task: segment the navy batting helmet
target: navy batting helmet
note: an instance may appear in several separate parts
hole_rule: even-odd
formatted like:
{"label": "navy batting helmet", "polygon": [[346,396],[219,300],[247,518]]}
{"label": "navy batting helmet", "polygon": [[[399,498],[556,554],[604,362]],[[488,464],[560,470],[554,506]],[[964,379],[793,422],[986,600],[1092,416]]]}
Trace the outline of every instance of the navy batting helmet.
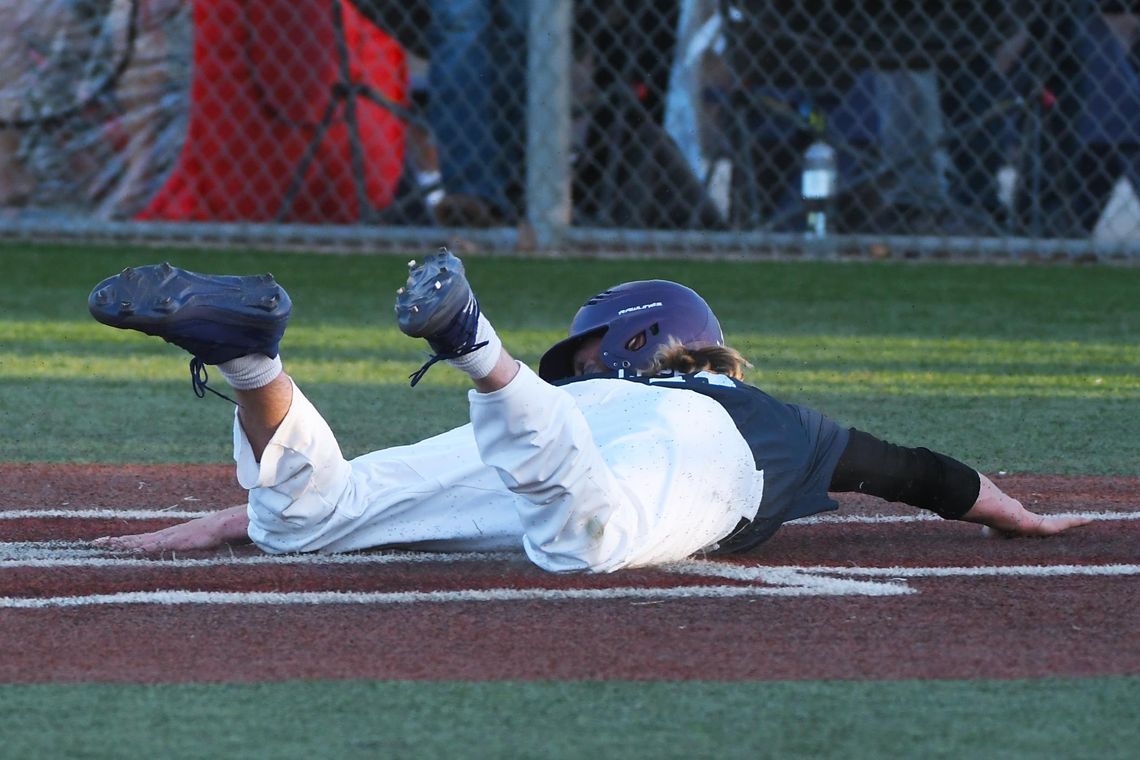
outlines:
{"label": "navy batting helmet", "polygon": [[593,296],[579,309],[571,323],[568,337],[551,347],[541,358],[539,373],[544,380],[553,381],[573,376],[573,356],[582,343],[594,336],[602,336],[600,355],[605,365],[613,369],[644,370],[650,366],[658,349],[673,339],[692,349],[724,345],[723,333],[715,314],[701,296],[688,287],[667,280],[646,280],[623,283]]}

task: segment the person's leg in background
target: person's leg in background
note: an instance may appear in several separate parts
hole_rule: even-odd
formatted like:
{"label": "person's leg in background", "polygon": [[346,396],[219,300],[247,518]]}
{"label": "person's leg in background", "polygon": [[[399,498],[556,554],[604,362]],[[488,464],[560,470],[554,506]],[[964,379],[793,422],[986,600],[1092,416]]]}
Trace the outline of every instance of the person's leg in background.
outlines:
{"label": "person's leg in background", "polygon": [[940,68],[942,109],[947,121],[947,149],[953,170],[950,176],[950,193],[955,205],[961,208],[967,222],[981,234],[992,234],[1004,229],[1008,223],[1008,213],[1000,198],[998,170],[1010,161],[1008,151],[1013,138],[1011,126],[1017,115],[1017,102],[1008,78],[996,69],[992,55],[975,55],[962,60],[949,60]]}
{"label": "person's leg in background", "polygon": [[[511,178],[504,167],[515,166],[511,159],[521,157],[522,140],[508,137],[508,131],[524,129],[518,116],[525,101],[525,52],[526,46],[525,3],[515,0],[501,6],[491,0],[432,0],[432,10],[428,116],[437,142],[445,196],[435,208],[437,219],[445,226],[487,226],[504,221],[512,221],[517,214],[506,193]],[[512,113],[515,117],[513,123],[506,123]]]}
{"label": "person's leg in background", "polygon": [[505,221],[513,221],[520,214],[525,205],[527,97],[527,56],[529,13],[529,3],[524,0],[502,0],[494,4],[494,25],[490,45],[493,59],[497,64],[492,76],[493,90],[492,132],[497,148],[490,165],[491,173],[504,198],[497,203],[506,203]]}
{"label": "person's leg in background", "polygon": [[942,142],[945,129],[939,100],[937,76],[932,69],[900,69],[892,71],[877,71],[875,77],[880,153],[889,164],[888,176],[894,178],[883,191],[886,210],[882,223],[884,232],[903,234],[931,231],[939,212],[946,210],[948,203],[947,174],[949,158]]}
{"label": "person's leg in background", "polygon": [[1140,16],[1133,13],[1118,12],[1094,14],[1086,23],[1076,45],[1082,56],[1081,86],[1084,104],[1078,120],[1081,149],[1075,165],[1079,181],[1074,184],[1071,204],[1081,231],[1091,235],[1110,200],[1117,181],[1132,172],[1132,157],[1140,139],[1140,71],[1135,67],[1139,57],[1136,52],[1140,38]]}

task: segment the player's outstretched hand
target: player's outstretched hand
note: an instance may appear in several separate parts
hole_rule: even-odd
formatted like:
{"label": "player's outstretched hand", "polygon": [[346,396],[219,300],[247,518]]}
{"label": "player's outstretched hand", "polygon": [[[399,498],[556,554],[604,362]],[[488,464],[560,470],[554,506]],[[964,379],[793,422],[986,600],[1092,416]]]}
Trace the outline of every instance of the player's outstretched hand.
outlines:
{"label": "player's outstretched hand", "polygon": [[1022,522],[1017,528],[1007,529],[986,525],[982,529],[983,536],[990,538],[1046,537],[1058,534],[1072,528],[1089,524],[1092,519],[1074,516],[1042,515],[1026,512],[1033,519]]}
{"label": "player's outstretched hand", "polygon": [[240,505],[156,531],[147,533],[105,537],[92,540],[92,544],[98,548],[116,551],[129,551],[141,553],[155,553],[211,549],[230,544],[247,542],[248,519],[245,505]]}
{"label": "player's outstretched hand", "polygon": [[1020,537],[1048,537],[1091,522],[1091,518],[1063,515],[1043,515],[1031,512],[1018,501],[1004,493],[984,475],[980,475],[981,487],[978,499],[973,508],[963,516],[962,520],[983,524],[983,535],[990,537],[1013,538]]}

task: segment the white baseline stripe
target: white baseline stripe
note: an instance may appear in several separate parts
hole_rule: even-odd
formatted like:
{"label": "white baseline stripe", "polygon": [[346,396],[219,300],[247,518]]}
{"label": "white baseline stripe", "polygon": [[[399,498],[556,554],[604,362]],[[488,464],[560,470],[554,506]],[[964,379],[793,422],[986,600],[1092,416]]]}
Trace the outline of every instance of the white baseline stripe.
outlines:
{"label": "white baseline stripe", "polygon": [[[139,520],[172,519],[187,520],[214,514],[215,510],[194,511],[167,509],[99,509],[90,508],[74,509],[50,508],[46,509],[24,509],[4,511],[0,510],[0,520],[49,519],[69,518],[74,519]],[[802,518],[785,523],[785,527],[806,525],[851,523],[858,524],[901,523],[943,521],[940,517],[925,512],[905,515],[861,515],[823,514]],[[1088,518],[1095,521],[1140,520],[1140,510],[1134,511],[1100,511],[1056,513],[1056,516]]]}
{"label": "white baseline stripe", "polygon": [[1000,577],[1127,576],[1140,575],[1140,564],[979,566],[975,567],[952,566],[942,567],[853,567],[831,566],[745,566],[705,560],[691,560],[668,565],[663,568],[680,574],[723,578],[742,581],[772,580],[774,573],[790,573],[797,577],[802,576],[878,577],[902,580],[910,578],[953,577]]}
{"label": "white baseline stripe", "polygon": [[215,513],[216,510],[194,511],[167,509],[72,509],[50,508],[52,509],[25,509],[6,511],[0,511],[0,520],[47,519],[63,518],[78,519],[140,520],[167,519],[192,519]]}
{"label": "white baseline stripe", "polygon": [[1042,577],[1077,576],[1123,576],[1140,575],[1140,564],[1107,564],[1103,565],[1061,565],[1039,566],[1032,565],[1012,566],[960,567],[860,568],[848,568],[806,567],[801,569],[804,573],[835,574],[857,577],[886,577],[894,579],[934,577],[998,577],[1019,576]]}
{"label": "white baseline stripe", "polygon": [[[506,589],[411,592],[201,592],[181,590],[129,592],[81,596],[0,598],[0,608],[26,609],[116,605],[285,605],[445,603],[449,602],[611,600],[631,599],[652,600],[700,598],[839,596],[892,596],[916,593],[904,581],[912,578],[935,577],[993,577],[1140,576],[1140,564],[1091,565],[951,567],[889,567],[867,568],[818,566],[744,566],[705,560],[691,560],[662,567],[662,571],[764,584],[752,586],[622,587],[599,589]],[[371,562],[381,563],[439,561],[462,559],[492,559],[489,554],[411,554],[268,557],[172,561],[123,560],[123,564],[172,564],[176,566],[196,566],[204,564],[327,564]],[[865,581],[858,578],[884,578],[887,582]]]}
{"label": "white baseline stripe", "polygon": [[[823,514],[802,518],[785,523],[783,527],[802,525],[835,524],[853,523],[859,524],[902,523],[940,521],[945,521],[940,517],[926,512],[908,515],[855,515]],[[1080,512],[1048,513],[1052,516],[1071,518],[1086,518],[1095,521],[1119,521],[1140,520],[1140,511],[1100,511],[1096,512]]]}
{"label": "white baseline stripe", "polygon": [[[452,602],[491,602],[595,600],[656,600],[702,598],[728,598],[774,596],[789,597],[852,594],[850,586],[840,586],[831,591],[825,586],[694,586],[669,588],[625,587],[602,589],[502,589],[424,592],[205,592],[180,590],[136,592],[82,596],[34,598],[0,597],[0,608],[25,609],[120,605],[315,605],[340,604],[371,605]],[[864,584],[858,593],[862,595],[883,596],[913,593],[906,586],[888,584]]]}
{"label": "white baseline stripe", "polygon": [[[1140,564],[1093,565],[884,568],[860,568],[817,566],[743,566],[695,560],[666,566],[664,570],[689,575],[726,578],[768,584],[755,586],[621,587],[598,589],[502,589],[423,592],[202,592],[181,590],[125,592],[116,594],[52,597],[0,597],[0,608],[27,609],[117,605],[311,605],[344,604],[371,605],[420,603],[603,600],[639,599],[654,600],[705,598],[839,596],[897,596],[916,592],[902,581],[914,577],[987,577],[1140,576]],[[863,581],[859,578],[880,577],[894,582]],[[386,558],[394,562],[419,555]]]}
{"label": "white baseline stripe", "polygon": [[302,554],[234,556],[178,559],[176,554],[153,556],[127,554],[107,556],[108,552],[94,548],[84,542],[0,542],[0,569],[29,567],[40,568],[65,567],[164,567],[186,568],[223,566],[374,565],[422,563],[449,563],[465,561],[500,561],[524,556],[521,550],[514,552],[432,552],[386,551],[382,553],[332,554]]}

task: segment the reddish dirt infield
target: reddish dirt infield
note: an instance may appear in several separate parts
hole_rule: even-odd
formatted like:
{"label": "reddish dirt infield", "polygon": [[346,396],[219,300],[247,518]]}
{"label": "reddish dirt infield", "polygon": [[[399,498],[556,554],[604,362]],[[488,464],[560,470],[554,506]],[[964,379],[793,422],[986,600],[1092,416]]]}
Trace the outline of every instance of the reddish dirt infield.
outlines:
{"label": "reddish dirt infield", "polygon": [[[350,562],[266,561],[250,546],[186,557],[99,564],[113,555],[74,551],[95,536],[152,529],[173,521],[100,516],[42,517],[23,512],[49,510],[213,510],[243,501],[229,467],[0,465],[1,531],[0,598],[21,601],[78,597],[78,606],[0,607],[0,682],[126,681],[141,682],[278,680],[300,678],[463,679],[855,679],[1083,676],[1140,673],[1140,576],[1133,570],[1100,575],[1105,567],[1140,562],[1140,520],[1136,520],[1140,480],[1012,476],[998,480],[1005,489],[1042,512],[1112,512],[1121,514],[1052,540],[984,541],[975,526],[937,521],[788,525],[767,545],[748,555],[678,569],[627,571],[605,576],[554,576],[535,569],[519,554],[476,557],[372,554]],[[229,597],[228,603],[159,602],[86,604],[92,596],[131,592],[350,592],[373,595],[365,602],[280,604]],[[869,500],[844,498],[840,515],[907,515],[911,511]],[[751,572],[792,572],[792,577],[727,577]],[[663,589],[695,596],[670,598],[652,595]],[[487,602],[466,600],[500,591],[504,597]],[[885,585],[894,592],[874,597],[865,590]],[[702,592],[710,587],[730,590],[721,597]],[[562,591],[599,598],[556,598]],[[852,588],[826,586],[836,579]],[[832,572],[803,571],[821,565]]]}

